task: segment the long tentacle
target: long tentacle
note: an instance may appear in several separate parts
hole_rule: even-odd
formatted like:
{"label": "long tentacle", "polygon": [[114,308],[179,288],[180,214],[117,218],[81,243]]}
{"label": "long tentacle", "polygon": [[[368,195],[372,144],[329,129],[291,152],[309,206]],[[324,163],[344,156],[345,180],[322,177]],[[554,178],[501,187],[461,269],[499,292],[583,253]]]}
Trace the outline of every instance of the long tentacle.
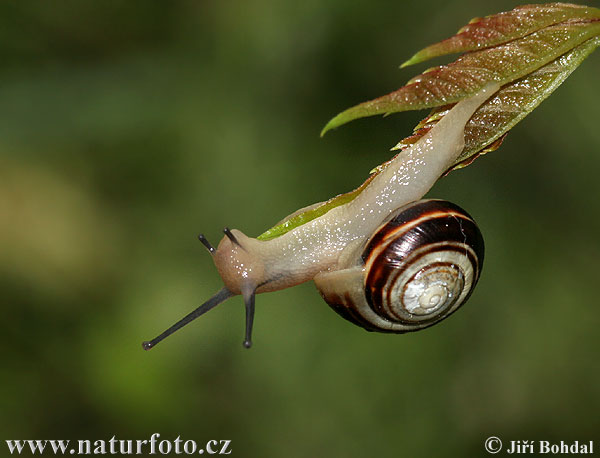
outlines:
{"label": "long tentacle", "polygon": [[222,289],[200,306],[158,336],[151,340],[142,343],[143,350],[149,350],[161,341],[179,329],[210,310],[234,295],[233,293],[226,288],[222,288]]}

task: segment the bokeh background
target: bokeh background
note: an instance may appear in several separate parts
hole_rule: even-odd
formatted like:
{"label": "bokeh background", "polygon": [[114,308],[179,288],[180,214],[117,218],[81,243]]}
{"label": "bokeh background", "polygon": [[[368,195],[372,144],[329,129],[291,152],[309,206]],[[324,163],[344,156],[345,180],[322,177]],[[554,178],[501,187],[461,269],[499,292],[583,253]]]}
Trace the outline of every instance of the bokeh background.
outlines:
{"label": "bokeh background", "polygon": [[492,434],[504,439],[598,440],[600,403],[598,268],[600,222],[599,183],[600,162],[599,95],[600,54],[592,55],[549,99],[513,130],[500,150],[441,180],[429,195],[455,201],[477,218],[486,239],[486,265],[479,285],[466,307],[439,326],[406,336],[369,334],[337,317],[320,298],[312,283],[258,297],[254,348],[242,349],[244,314],[240,298],[230,300],[150,352],[141,351],[141,341],[155,336],[220,288],[220,279],[196,235],[201,231],[216,244],[225,225],[255,236],[298,208],[357,187],[372,168],[389,157],[388,149],[408,133],[425,112],[356,121],[320,139],[318,133],[329,117],[354,104],[396,89],[428,64],[400,71],[398,65],[420,48],[450,35],[471,18],[514,8],[514,1],[328,1],[232,0],[53,2],[40,0],[0,4],[0,288],[2,307],[0,342],[0,430],[4,439],[147,439],[155,432],[168,439],[231,439],[235,457],[484,456],[483,441]]}

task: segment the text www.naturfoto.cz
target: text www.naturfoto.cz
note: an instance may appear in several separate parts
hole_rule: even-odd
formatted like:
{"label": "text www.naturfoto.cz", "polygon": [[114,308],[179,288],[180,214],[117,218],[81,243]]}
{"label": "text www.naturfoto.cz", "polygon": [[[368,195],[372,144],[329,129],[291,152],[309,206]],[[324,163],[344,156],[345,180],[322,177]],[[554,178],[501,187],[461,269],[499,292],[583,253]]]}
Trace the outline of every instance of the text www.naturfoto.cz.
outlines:
{"label": "text www.naturfoto.cz", "polygon": [[231,440],[209,440],[203,447],[199,447],[195,440],[182,440],[179,435],[173,440],[159,439],[160,434],[156,433],[148,440],[117,439],[115,435],[110,440],[76,440],[70,448],[71,440],[5,440],[11,454],[18,455],[22,453],[42,454],[46,452],[56,455],[102,455],[111,454],[115,455],[144,454],[160,454],[165,455],[170,453],[192,455],[190,454],[228,455],[232,453]]}

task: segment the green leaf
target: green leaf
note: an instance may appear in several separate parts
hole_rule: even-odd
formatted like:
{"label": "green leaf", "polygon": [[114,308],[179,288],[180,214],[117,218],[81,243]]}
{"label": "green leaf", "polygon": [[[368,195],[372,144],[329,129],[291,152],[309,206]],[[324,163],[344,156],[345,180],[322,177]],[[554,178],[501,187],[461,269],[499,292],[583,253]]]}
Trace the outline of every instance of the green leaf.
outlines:
{"label": "green leaf", "polygon": [[469,24],[460,29],[457,34],[447,39],[429,46],[418,52],[410,59],[400,66],[404,67],[419,63],[436,57],[453,53],[471,51],[498,45],[527,35],[548,26],[576,18],[583,19],[600,18],[600,9],[573,4],[559,3],[550,3],[518,6],[513,10],[471,20]]}
{"label": "green leaf", "polygon": [[362,103],[339,114],[327,123],[321,135],[334,128],[353,120],[364,117],[416,109],[431,108],[457,102],[474,94],[490,82],[509,83],[532,72],[582,43],[600,34],[600,20],[573,20],[550,26],[526,36],[498,46],[468,53],[460,57],[453,63],[435,68],[425,72],[409,81],[406,85],[394,92],[367,102]]}
{"label": "green leaf", "polygon": [[[497,149],[496,141],[503,138],[506,133],[532,111],[558,87],[581,63],[592,52],[600,45],[600,36],[589,40],[532,73],[505,85],[476,111],[465,127],[465,147],[451,169],[461,168],[470,164],[478,155]],[[404,149],[412,145],[430,130],[450,109],[451,105],[434,109],[415,129],[415,133],[398,143],[392,150]]]}

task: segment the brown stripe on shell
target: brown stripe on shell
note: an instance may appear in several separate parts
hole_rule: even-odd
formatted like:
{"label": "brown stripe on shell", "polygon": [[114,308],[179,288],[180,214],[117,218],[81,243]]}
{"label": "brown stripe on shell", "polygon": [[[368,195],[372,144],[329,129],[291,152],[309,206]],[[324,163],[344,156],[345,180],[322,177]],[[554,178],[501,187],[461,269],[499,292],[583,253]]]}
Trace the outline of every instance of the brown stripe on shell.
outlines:
{"label": "brown stripe on shell", "polygon": [[327,295],[327,298],[323,293],[322,295],[325,300],[334,311],[343,318],[371,332],[376,331],[381,332],[381,330],[372,324],[361,315],[358,311],[358,307],[353,301],[349,293],[346,293],[342,295]]}
{"label": "brown stripe on shell", "polygon": [[396,234],[405,232],[420,225],[425,221],[442,217],[447,217],[454,216],[470,222],[471,224],[475,225],[475,223],[470,215],[457,205],[447,201],[431,199],[413,202],[402,208],[377,230],[373,236],[368,242],[363,254],[363,260],[369,269],[368,257],[375,256],[385,248],[388,242],[396,236]]}
{"label": "brown stripe on shell", "polygon": [[386,244],[374,250],[370,242],[363,253],[363,257],[368,274],[368,278],[377,278],[383,275],[382,271],[400,268],[413,251],[427,245],[443,242],[457,243],[472,247],[481,265],[484,256],[483,245],[483,240],[477,227],[473,221],[454,215],[449,216],[445,215],[437,218],[422,221],[420,225],[403,232],[396,232],[393,239],[389,239]]}

